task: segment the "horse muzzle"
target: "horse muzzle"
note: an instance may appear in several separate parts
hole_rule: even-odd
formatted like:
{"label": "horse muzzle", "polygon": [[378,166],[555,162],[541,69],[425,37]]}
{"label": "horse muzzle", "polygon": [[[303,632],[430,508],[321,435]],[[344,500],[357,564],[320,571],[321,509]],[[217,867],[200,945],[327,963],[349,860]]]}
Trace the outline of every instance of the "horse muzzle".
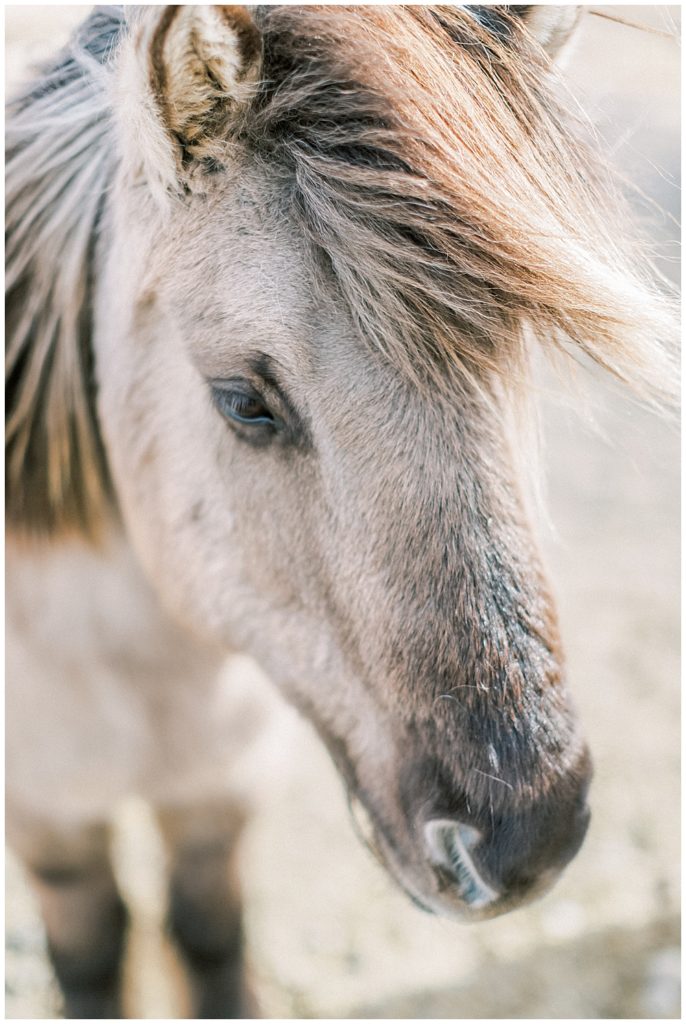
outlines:
{"label": "horse muzzle", "polygon": [[555,788],[536,800],[516,801],[501,808],[490,806],[479,812],[466,813],[466,801],[456,793],[444,794],[405,818],[410,829],[396,833],[394,842],[388,832],[376,829],[377,847],[389,871],[416,904],[429,912],[475,921],[498,916],[526,903],[548,891],[580,848],[589,826],[590,813],[586,800],[591,774],[590,758],[585,750],[574,769]]}
{"label": "horse muzzle", "polygon": [[[574,814],[569,823],[568,842],[544,865],[538,863],[532,867],[528,854],[529,842],[524,843],[528,853],[519,864],[510,849],[505,859],[497,849],[499,837],[488,839],[472,826],[448,819],[432,819],[424,826],[424,836],[427,856],[436,878],[440,910],[474,920],[484,919],[502,914],[543,894],[554,884],[564,868],[578,852],[586,833],[590,819],[590,810],[586,806]],[[507,871],[495,871],[492,864],[507,860]]]}
{"label": "horse muzzle", "polygon": [[535,803],[507,813],[490,814],[488,824],[462,821],[446,816],[428,818],[423,827],[424,854],[433,874],[438,909],[476,920],[498,915],[526,902],[548,890],[580,849],[589,825],[590,813],[586,800],[590,774],[590,762],[586,759],[585,772],[563,788],[562,794],[551,794]]}

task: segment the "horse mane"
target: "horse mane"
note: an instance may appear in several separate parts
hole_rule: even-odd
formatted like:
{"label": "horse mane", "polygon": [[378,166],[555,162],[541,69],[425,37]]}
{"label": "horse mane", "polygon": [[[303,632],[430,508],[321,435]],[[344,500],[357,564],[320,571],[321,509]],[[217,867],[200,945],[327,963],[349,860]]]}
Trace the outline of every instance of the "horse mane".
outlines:
{"label": "horse mane", "polygon": [[6,512],[10,526],[30,534],[72,531],[95,536],[110,505],[110,485],[95,412],[91,354],[93,262],[102,210],[115,165],[103,68],[122,30],[122,12],[116,7],[97,8],[81,26],[65,51],[7,106],[6,131]]}
{"label": "horse mane", "polygon": [[676,327],[671,304],[637,246],[627,239],[628,216],[607,168],[584,142],[553,90],[550,62],[525,29],[526,7],[398,7],[261,7],[256,15],[264,39],[263,84],[244,120],[246,139],[259,156],[281,165],[293,180],[293,203],[304,229],[325,256],[362,334],[406,373],[437,388],[466,376],[478,381],[493,375],[508,383],[525,378],[526,337],[536,336],[545,348],[582,352],[656,404],[675,392],[678,379],[665,348]]}
{"label": "horse mane", "polygon": [[[263,42],[262,76],[231,135],[231,146],[242,140],[269,173],[283,176],[297,220],[337,282],[360,333],[421,386],[522,379],[531,335],[545,348],[583,352],[650,401],[661,402],[678,387],[666,341],[673,335],[673,310],[647,262],[627,239],[627,219],[606,171],[582,141],[551,87],[550,63],[525,30],[524,8],[397,6],[253,7]],[[109,57],[127,30],[121,8],[97,8],[78,31],[68,49],[8,106],[6,143],[7,515],[12,528],[39,535],[75,531],[93,538],[113,505],[106,461],[97,421],[91,352],[93,269],[102,213],[118,158],[111,116]],[[212,179],[221,188],[220,163],[213,161]]]}

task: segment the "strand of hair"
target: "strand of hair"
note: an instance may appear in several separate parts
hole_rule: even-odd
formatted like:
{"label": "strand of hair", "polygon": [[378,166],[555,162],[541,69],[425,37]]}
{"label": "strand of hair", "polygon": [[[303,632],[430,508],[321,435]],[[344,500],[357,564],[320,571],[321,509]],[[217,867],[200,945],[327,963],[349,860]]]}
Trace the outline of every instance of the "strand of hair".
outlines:
{"label": "strand of hair", "polygon": [[589,8],[588,14],[628,27],[632,28],[675,41],[679,38],[678,34],[669,32],[665,30],[656,28],[643,23],[636,22],[593,8]]}

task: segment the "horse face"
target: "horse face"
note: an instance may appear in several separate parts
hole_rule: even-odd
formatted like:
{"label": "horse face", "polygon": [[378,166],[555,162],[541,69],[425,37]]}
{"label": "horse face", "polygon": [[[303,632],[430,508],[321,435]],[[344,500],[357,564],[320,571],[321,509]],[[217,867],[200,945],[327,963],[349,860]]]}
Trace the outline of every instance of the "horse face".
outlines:
{"label": "horse face", "polygon": [[[375,844],[395,878],[418,903],[431,909],[477,917],[502,912],[548,885],[579,847],[588,822],[585,798],[591,767],[567,697],[554,610],[524,512],[514,465],[507,407],[476,387],[455,389],[420,387],[401,365],[374,349],[355,320],[332,262],[303,234],[292,199],[292,181],[238,144],[217,154],[208,131],[196,131],[192,121],[202,110],[216,127],[219,109],[209,93],[194,97],[177,87],[173,103],[156,97],[185,146],[180,171],[171,155],[158,174],[158,186],[177,172],[184,175],[184,193],[161,207],[151,199],[149,164],[159,149],[159,129],[141,159],[122,161],[109,230],[109,253],[99,286],[96,335],[99,414],[124,521],[141,559],[167,605],[178,617],[226,648],[250,652],[318,730],[353,795],[368,811]],[[192,12],[154,22],[145,82],[169,84],[174,54],[191,52],[194,65],[210,58],[165,42]],[[241,20],[232,53],[255,50],[251,32]],[[133,33],[135,70],[147,36]],[[214,50],[212,83],[227,79]],[[235,7],[206,17],[235,19]],[[138,126],[151,105],[136,108]],[[238,116],[224,104],[223,118]]]}
{"label": "horse face", "polygon": [[[317,728],[352,792],[369,811],[378,847],[401,884],[423,905],[481,915],[505,909],[552,878],[578,847],[586,826],[585,792],[590,768],[566,695],[554,613],[517,491],[508,428],[477,395],[442,396],[416,387],[358,336],[331,274],[309,253],[280,207],[280,195],[243,164],[215,196],[192,201],[154,231],[134,213],[114,246],[101,296],[98,365],[101,418],[125,522],[152,579],[176,615],[228,649],[249,651]],[[129,252],[140,254],[140,273],[121,274]]]}

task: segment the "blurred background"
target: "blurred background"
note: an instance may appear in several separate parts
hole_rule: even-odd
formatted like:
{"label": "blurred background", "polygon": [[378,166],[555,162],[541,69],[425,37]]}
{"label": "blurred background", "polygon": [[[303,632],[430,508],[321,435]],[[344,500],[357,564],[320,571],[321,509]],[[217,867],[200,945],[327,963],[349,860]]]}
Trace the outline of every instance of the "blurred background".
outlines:
{"label": "blurred background", "polygon": [[[679,454],[678,430],[635,407],[603,381],[590,381],[594,426],[558,399],[544,400],[551,528],[543,539],[559,604],[572,684],[596,762],[591,825],[586,843],[554,891],[534,905],[490,922],[469,926],[426,917],[400,894],[354,837],[341,784],[310,728],[277,698],[255,668],[245,662],[233,667],[273,709],[268,756],[258,753],[262,792],[243,848],[248,940],[256,992],[265,1017],[430,1018],[674,1018],[679,1016]],[[679,7],[590,7],[564,63],[564,77],[615,164],[643,191],[636,211],[657,250],[662,271],[678,283],[679,146]],[[173,955],[159,935],[163,909],[162,853],[146,806],[130,800],[117,817],[117,862],[122,885],[136,911],[128,978],[132,1016],[161,1018],[183,1013],[182,981]],[[6,1018],[54,1018],[59,1004],[45,953],[42,929],[19,865],[7,854]],[[6,7],[7,74],[10,90],[34,61],[50,55],[89,7]],[[645,31],[609,20],[602,14],[646,26]]]}

